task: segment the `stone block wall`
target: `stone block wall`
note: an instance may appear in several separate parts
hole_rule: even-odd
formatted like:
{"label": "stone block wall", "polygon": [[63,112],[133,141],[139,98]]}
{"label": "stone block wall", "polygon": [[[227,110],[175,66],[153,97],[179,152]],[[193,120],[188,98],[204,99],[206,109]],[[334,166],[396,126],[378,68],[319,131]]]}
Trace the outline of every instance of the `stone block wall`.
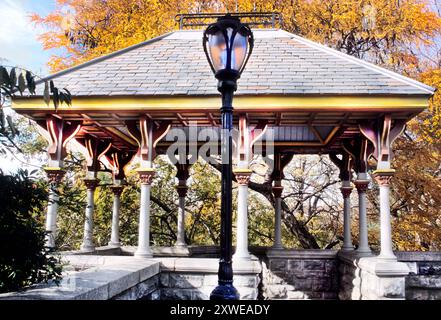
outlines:
{"label": "stone block wall", "polygon": [[[208,300],[211,292],[217,286],[218,282],[217,271],[218,273],[218,259],[212,258],[163,258],[158,260],[161,262],[161,272],[158,286],[161,300]],[[261,269],[259,261],[238,261],[233,263],[234,277],[234,286],[238,290],[241,300],[256,300],[258,297],[258,291]]]}
{"label": "stone block wall", "polygon": [[160,276],[158,274],[154,276],[141,282],[119,294],[111,298],[111,300],[160,300],[161,291],[159,289],[159,280]]}
{"label": "stone block wall", "polygon": [[[376,261],[374,256],[369,258],[359,258],[354,252],[350,253],[345,253],[341,252],[339,255],[339,299],[344,300],[377,299],[395,299],[418,300],[436,300],[441,299],[441,252],[395,252],[399,263],[395,263],[391,269],[387,264]],[[381,268],[388,269],[386,274]]]}
{"label": "stone block wall", "polygon": [[336,299],[338,295],[338,283],[336,251],[332,250],[270,250],[267,254],[267,258],[262,260],[262,299],[269,299],[294,300],[301,299]]}
{"label": "stone block wall", "polygon": [[397,255],[399,260],[407,263],[409,267],[410,271],[409,275],[405,277],[405,296],[406,300],[441,300],[441,252],[398,252]]}
{"label": "stone block wall", "polygon": [[[161,295],[160,300],[208,300],[211,292],[217,286],[218,282],[217,274],[202,274],[174,272],[165,272],[161,273],[159,286]],[[260,280],[258,275],[238,275],[234,277],[234,285],[240,295],[240,300],[256,300],[258,295],[258,285]]]}

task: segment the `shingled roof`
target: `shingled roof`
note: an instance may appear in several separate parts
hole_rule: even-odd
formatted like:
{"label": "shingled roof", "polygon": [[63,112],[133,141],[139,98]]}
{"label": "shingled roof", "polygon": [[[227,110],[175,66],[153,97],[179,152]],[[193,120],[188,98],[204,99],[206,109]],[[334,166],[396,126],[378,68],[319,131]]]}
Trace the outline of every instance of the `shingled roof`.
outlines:
{"label": "shingled roof", "polygon": [[[282,30],[266,29],[254,30],[255,46],[253,53],[239,83],[237,95],[431,95],[434,89],[419,82],[355,58]],[[173,32],[63,71],[47,78],[54,79],[58,88],[67,87],[74,96],[139,96],[182,95],[192,96],[209,95],[217,95],[216,84],[202,49],[202,31],[181,30]]]}

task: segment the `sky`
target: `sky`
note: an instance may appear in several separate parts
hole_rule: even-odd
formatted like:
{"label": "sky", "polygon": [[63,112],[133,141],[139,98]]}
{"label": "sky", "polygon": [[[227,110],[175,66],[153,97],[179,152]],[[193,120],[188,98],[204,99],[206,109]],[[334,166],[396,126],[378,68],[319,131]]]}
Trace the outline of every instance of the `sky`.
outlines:
{"label": "sky", "polygon": [[[37,28],[30,21],[29,14],[35,12],[44,15],[55,9],[55,0],[0,0],[0,59],[5,59],[0,61],[1,65],[19,66],[32,71],[38,75],[43,76],[48,74],[48,69],[46,65],[52,53],[44,50],[37,38],[45,29]],[[14,172],[19,168],[27,169],[30,171],[44,164],[34,159],[30,161],[19,154],[14,155],[10,154],[7,158],[3,157],[0,161],[0,168],[5,172]],[[8,107],[4,112],[8,113],[12,111]]]}
{"label": "sky", "polygon": [[52,52],[43,50],[41,43],[37,39],[38,35],[45,31],[42,27],[36,27],[30,22],[29,15],[34,12],[45,15],[55,8],[55,0],[0,0],[0,58],[8,60],[0,62],[3,64],[23,67],[32,71],[41,76],[48,75],[48,69],[46,65]]}

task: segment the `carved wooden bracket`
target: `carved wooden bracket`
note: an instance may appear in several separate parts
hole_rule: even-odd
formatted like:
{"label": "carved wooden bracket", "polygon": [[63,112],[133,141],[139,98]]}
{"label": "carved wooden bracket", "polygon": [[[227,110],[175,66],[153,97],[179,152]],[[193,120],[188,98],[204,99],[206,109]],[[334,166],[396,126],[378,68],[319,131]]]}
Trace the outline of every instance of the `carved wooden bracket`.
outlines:
{"label": "carved wooden bracket", "polygon": [[158,126],[150,119],[144,116],[139,119],[139,129],[136,122],[137,121],[127,121],[126,124],[128,130],[131,136],[137,141],[139,149],[138,150],[138,154],[141,159],[141,163],[149,162],[153,161],[156,156],[156,152],[155,149],[158,142],[167,134],[171,127],[171,121],[161,121]]}
{"label": "carved wooden bracket", "polygon": [[238,155],[239,161],[245,161],[249,162],[252,157],[253,147],[256,142],[264,135],[268,127],[268,120],[260,120],[254,128],[250,128],[246,114],[239,114],[239,135],[237,143]]}
{"label": "carved wooden bracket", "polygon": [[122,151],[112,148],[111,147],[105,155],[108,161],[111,166],[113,172],[113,176],[114,180],[125,180],[125,175],[124,168],[130,163],[134,156],[135,156],[136,152],[130,151]]}
{"label": "carved wooden bracket", "polygon": [[74,138],[76,134],[80,131],[82,122],[80,121],[69,121],[61,119],[52,115],[48,115],[45,121],[38,121],[37,123],[49,133],[45,137],[49,144],[48,148],[48,152],[49,156],[52,161],[57,161],[60,166],[62,161],[67,155],[66,148],[67,143]]}
{"label": "carved wooden bracket", "polygon": [[365,121],[360,123],[359,126],[361,132],[374,146],[373,156],[378,162],[378,168],[386,168],[390,167],[390,162],[392,159],[392,151],[391,146],[398,136],[404,131],[406,124],[406,120],[395,120],[392,124],[392,118],[390,114],[387,114],[380,119],[375,121]]}
{"label": "carved wooden bracket", "polygon": [[113,144],[108,140],[102,140],[90,135],[86,135],[85,137],[77,140],[86,148],[86,154],[85,152],[87,167],[88,171],[93,172],[98,172],[100,168],[99,163],[99,159],[105,155],[109,151]]}
{"label": "carved wooden bracket", "polygon": [[274,157],[274,168],[272,173],[271,176],[272,181],[281,181],[284,177],[283,170],[285,166],[289,164],[289,163],[292,159],[294,155],[295,154],[282,154],[279,152],[275,152]]}
{"label": "carved wooden bracket", "polygon": [[368,168],[368,161],[374,150],[374,148],[365,137],[360,137],[360,139],[349,140],[343,141],[343,149],[350,155],[353,160],[351,163],[354,168],[356,172],[366,172]]}
{"label": "carved wooden bracket", "polygon": [[338,167],[340,171],[339,178],[343,181],[350,181],[351,179],[351,172],[353,164],[353,157],[350,153],[345,150],[342,153],[342,159],[341,159],[337,157],[337,153],[333,152],[329,154],[330,160]]}

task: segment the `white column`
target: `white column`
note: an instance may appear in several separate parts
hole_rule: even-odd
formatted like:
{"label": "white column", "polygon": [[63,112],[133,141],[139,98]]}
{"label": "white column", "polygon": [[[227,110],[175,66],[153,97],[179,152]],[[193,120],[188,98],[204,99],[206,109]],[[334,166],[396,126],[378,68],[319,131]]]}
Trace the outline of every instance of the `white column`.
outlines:
{"label": "white column", "polygon": [[354,249],[352,242],[351,231],[351,205],[350,196],[352,191],[352,187],[350,181],[346,180],[342,182],[342,187],[341,189],[344,201],[344,240],[342,248],[343,251],[350,251]]}
{"label": "white column", "polygon": [[123,190],[123,186],[121,185],[115,185],[111,187],[113,194],[113,203],[112,220],[111,239],[108,245],[114,247],[120,247],[119,232],[119,226],[120,204],[120,197]]}
{"label": "white column", "polygon": [[371,252],[368,242],[367,214],[366,205],[367,200],[366,197],[366,191],[370,182],[367,178],[366,173],[358,173],[357,179],[354,183],[357,189],[359,198],[359,245],[357,249],[358,253],[366,254]]}
{"label": "white column", "polygon": [[57,230],[56,225],[57,219],[58,205],[59,197],[51,185],[49,192],[48,206],[47,210],[46,225],[46,230],[48,233],[46,237],[46,246],[50,248],[55,248],[55,241]]}
{"label": "white column", "polygon": [[95,178],[89,179],[84,179],[87,189],[87,204],[86,209],[84,229],[83,242],[81,246],[81,251],[90,252],[95,250],[95,246],[93,240],[93,225],[94,203],[94,195],[96,187],[98,184],[99,180]]}
{"label": "white column", "polygon": [[186,180],[180,180],[178,186],[176,186],[178,192],[179,198],[179,202],[177,222],[177,240],[175,245],[179,247],[184,247],[187,245],[185,241],[185,199],[187,192]]}
{"label": "white column", "polygon": [[282,240],[282,236],[281,232],[282,226],[281,216],[282,208],[282,200],[281,196],[282,194],[283,188],[281,184],[281,180],[276,180],[272,189],[275,199],[275,222],[274,241],[273,248],[276,249],[283,249]]}
{"label": "white column", "polygon": [[389,197],[390,189],[390,181],[395,171],[390,169],[391,170],[376,171],[373,175],[379,186],[380,214],[380,230],[381,244],[380,253],[378,258],[386,260],[398,260],[393,252],[392,241],[391,227],[390,210],[390,201]]}
{"label": "white column", "polygon": [[45,168],[48,177],[49,183],[49,191],[47,212],[46,221],[46,229],[47,233],[46,240],[46,246],[52,249],[56,248],[55,247],[55,241],[57,233],[57,218],[59,197],[57,192],[57,188],[63,177],[66,172],[60,168]]}
{"label": "white column", "polygon": [[154,169],[150,168],[142,168],[137,170],[140,178],[141,184],[141,192],[140,207],[139,224],[138,247],[135,253],[135,257],[147,258],[152,257],[152,254],[150,246],[150,202],[151,184],[154,174]]}
{"label": "white column", "polygon": [[233,259],[242,259],[246,260],[252,259],[248,250],[248,185],[250,177],[252,171],[248,169],[238,169],[234,171],[234,172],[238,185],[238,200],[236,230],[236,250]]}
{"label": "white column", "polygon": [[57,233],[57,227],[56,225],[57,221],[58,205],[59,197],[55,189],[57,187],[51,184],[49,188],[49,193],[47,213],[46,222],[46,230],[48,234],[46,236],[46,246],[50,248],[55,248],[55,241]]}

